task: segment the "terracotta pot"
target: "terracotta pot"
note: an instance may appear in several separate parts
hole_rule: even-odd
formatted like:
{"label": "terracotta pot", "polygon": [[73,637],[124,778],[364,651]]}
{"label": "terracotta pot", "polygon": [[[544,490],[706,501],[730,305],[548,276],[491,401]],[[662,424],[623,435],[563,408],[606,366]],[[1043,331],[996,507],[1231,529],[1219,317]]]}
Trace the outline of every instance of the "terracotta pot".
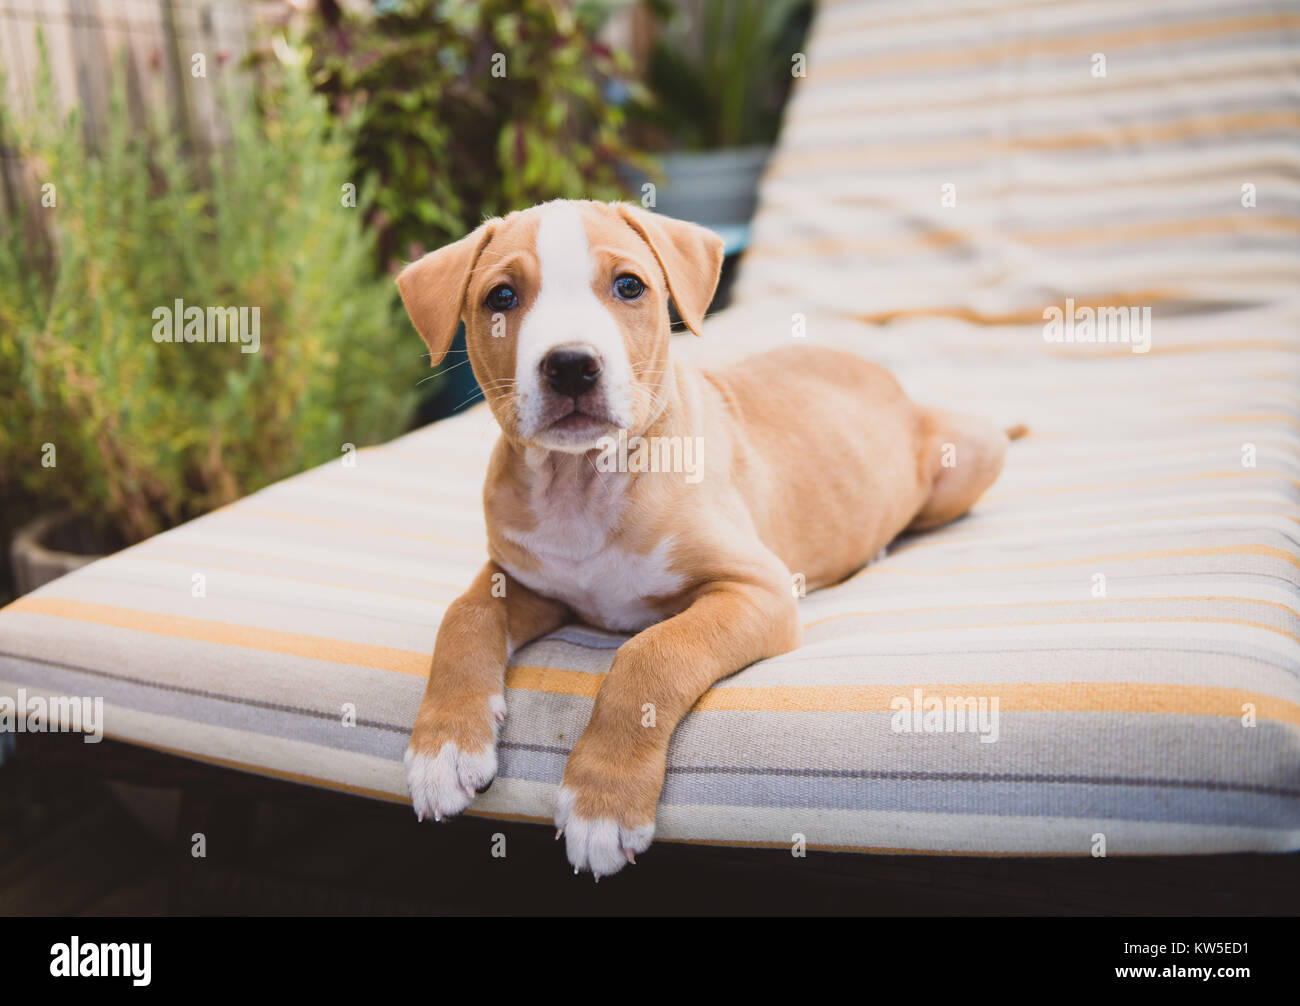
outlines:
{"label": "terracotta pot", "polygon": [[89,528],[70,511],[60,511],[39,517],[20,528],[15,534],[11,544],[10,557],[15,589],[19,595],[25,594],[65,574],[101,558],[109,550],[89,532]]}

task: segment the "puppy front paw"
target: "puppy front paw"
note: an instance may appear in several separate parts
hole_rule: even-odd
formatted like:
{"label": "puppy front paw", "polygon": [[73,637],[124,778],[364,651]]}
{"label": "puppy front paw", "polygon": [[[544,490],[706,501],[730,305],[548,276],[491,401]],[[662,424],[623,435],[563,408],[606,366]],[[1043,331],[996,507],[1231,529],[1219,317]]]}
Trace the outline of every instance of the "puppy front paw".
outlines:
{"label": "puppy front paw", "polygon": [[461,712],[457,717],[442,715],[436,707],[422,708],[404,756],[408,789],[416,815],[421,822],[430,815],[437,821],[459,814],[492,782],[498,767],[496,744],[499,728],[505,717],[504,696],[491,696],[479,714]]}
{"label": "puppy front paw", "polygon": [[655,828],[653,817],[648,824],[632,825],[611,817],[588,817],[574,810],[579,795],[568,786],[562,786],[559,792],[555,819],[557,827],[566,839],[567,856],[576,873],[590,871],[598,882],[601,877],[614,874],[630,863],[635,864],[635,855],[648,850],[654,835]]}
{"label": "puppy front paw", "polygon": [[618,872],[649,847],[655,832],[655,814],[663,777],[663,759],[621,751],[607,750],[584,735],[571,753],[558,795],[555,817],[558,837],[565,835],[568,859],[575,872],[590,871],[597,880]]}

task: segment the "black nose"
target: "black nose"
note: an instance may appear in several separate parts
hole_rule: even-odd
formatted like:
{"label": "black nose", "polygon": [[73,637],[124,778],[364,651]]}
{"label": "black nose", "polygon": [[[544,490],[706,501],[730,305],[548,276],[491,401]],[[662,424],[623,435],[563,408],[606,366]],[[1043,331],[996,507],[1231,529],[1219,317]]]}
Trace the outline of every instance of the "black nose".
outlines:
{"label": "black nose", "polygon": [[601,361],[592,349],[581,346],[564,346],[552,350],[546,354],[541,365],[543,375],[552,389],[563,396],[575,398],[594,387],[602,370]]}

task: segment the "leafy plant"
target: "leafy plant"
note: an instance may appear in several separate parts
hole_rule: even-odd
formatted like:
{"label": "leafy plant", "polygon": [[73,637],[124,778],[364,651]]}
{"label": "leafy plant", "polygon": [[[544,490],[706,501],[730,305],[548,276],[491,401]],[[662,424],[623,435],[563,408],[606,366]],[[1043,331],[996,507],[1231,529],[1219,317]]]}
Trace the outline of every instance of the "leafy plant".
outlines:
{"label": "leafy plant", "polygon": [[810,0],[702,0],[681,6],[663,0],[654,0],[646,4],[665,24],[650,54],[646,83],[653,98],[636,103],[637,119],[659,130],[663,143],[684,149],[714,149],[772,142],[778,132],[781,112],[792,81],[792,57],[802,43],[811,15]]}
{"label": "leafy plant", "polygon": [[[233,139],[210,154],[187,158],[162,122],[131,123],[122,72],[115,75],[106,128],[92,150],[82,141],[80,115],[57,112],[43,45],[36,114],[24,118],[0,109],[0,131],[53,195],[54,205],[27,202],[16,220],[6,216],[0,236],[0,372],[5,420],[0,429],[0,492],[50,507],[71,506],[108,538],[134,542],[309,466],[340,456],[343,443],[371,443],[401,431],[409,417],[415,384],[427,365],[413,349],[389,279],[374,274],[372,238],[363,230],[364,192],[356,209],[343,198],[354,126],[332,120],[323,98],[313,93],[301,68],[287,67],[258,111],[234,86],[223,91]],[[170,309],[178,297],[188,306],[258,308],[261,348],[251,354],[230,343],[155,342],[158,309]],[[55,445],[55,467],[43,467],[44,444]]]}
{"label": "leafy plant", "polygon": [[616,170],[619,162],[637,162],[640,156],[624,141],[625,111],[611,96],[636,92],[638,85],[626,78],[630,61],[593,38],[608,4],[557,0],[389,0],[378,14],[344,12],[336,3],[321,3],[311,18],[312,80],[340,112],[361,106],[355,153],[357,169],[376,178],[374,217],[379,228],[381,261],[414,254],[463,236],[485,217],[553,198],[617,199],[625,195]]}

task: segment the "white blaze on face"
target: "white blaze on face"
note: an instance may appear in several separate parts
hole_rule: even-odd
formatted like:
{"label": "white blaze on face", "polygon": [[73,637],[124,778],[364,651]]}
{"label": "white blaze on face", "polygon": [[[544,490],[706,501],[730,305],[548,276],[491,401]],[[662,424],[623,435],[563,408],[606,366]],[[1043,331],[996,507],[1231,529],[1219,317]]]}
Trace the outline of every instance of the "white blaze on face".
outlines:
{"label": "white blaze on face", "polygon": [[607,420],[621,428],[631,427],[630,399],[631,369],[620,329],[608,306],[598,298],[593,288],[595,270],[579,206],[558,201],[540,207],[541,217],[534,244],[540,267],[540,287],[535,301],[520,325],[516,353],[516,384],[520,431],[525,436],[533,436],[556,417],[547,415],[548,398],[553,402],[554,395],[541,378],[541,361],[552,348],[568,344],[586,344],[595,349],[602,359],[603,369],[592,408],[600,408]]}

